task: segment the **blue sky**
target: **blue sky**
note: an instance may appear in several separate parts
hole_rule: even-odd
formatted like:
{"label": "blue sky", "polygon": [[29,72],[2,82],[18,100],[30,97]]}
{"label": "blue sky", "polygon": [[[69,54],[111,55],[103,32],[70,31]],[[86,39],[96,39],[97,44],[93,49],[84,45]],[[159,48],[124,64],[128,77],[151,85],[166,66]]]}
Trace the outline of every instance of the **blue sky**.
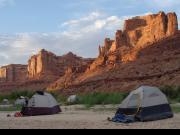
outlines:
{"label": "blue sky", "polygon": [[59,55],[72,51],[77,54],[86,57],[96,57],[98,49],[97,49],[99,44],[102,44],[104,38],[108,36],[113,37],[116,30],[122,28],[124,20],[130,17],[138,15],[143,15],[149,13],[156,13],[160,11],[170,12],[171,11],[176,12],[180,16],[180,0],[0,0],[0,44],[0,65],[15,63],[27,63],[27,60],[31,55],[36,53],[42,48],[52,51]]}

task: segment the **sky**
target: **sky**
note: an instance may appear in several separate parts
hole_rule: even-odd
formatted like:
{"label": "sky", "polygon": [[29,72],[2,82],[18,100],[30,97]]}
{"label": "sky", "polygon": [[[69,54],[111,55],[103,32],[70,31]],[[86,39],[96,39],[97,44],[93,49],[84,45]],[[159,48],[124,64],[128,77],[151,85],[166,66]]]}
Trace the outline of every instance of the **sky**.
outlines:
{"label": "sky", "polygon": [[35,54],[43,48],[47,50],[51,51],[58,55],[62,55],[71,51],[76,54],[83,57],[96,57],[98,53],[98,46],[103,44],[104,38],[108,37],[113,38],[116,30],[123,28],[124,19],[125,20],[133,16],[144,15],[152,13],[158,13],[159,11],[172,12],[176,12],[180,18],[180,0],[0,0],[0,66],[11,64],[26,64],[30,56]]}

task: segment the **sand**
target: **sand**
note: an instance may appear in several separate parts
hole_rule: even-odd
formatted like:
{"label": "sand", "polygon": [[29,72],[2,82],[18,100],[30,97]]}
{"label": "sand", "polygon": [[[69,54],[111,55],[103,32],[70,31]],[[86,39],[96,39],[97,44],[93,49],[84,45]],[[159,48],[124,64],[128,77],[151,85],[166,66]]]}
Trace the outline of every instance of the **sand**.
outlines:
{"label": "sand", "polygon": [[107,121],[107,117],[111,117],[114,115],[114,111],[110,110],[106,110],[97,109],[98,107],[95,109],[87,110],[77,109],[77,107],[63,107],[63,112],[60,114],[48,116],[27,117],[19,118],[9,117],[11,118],[5,117],[10,113],[6,112],[0,112],[0,129],[180,129],[180,114],[175,114],[175,117],[171,119],[161,120],[160,121],[148,122],[143,123],[139,122],[131,124],[120,124],[114,123]]}

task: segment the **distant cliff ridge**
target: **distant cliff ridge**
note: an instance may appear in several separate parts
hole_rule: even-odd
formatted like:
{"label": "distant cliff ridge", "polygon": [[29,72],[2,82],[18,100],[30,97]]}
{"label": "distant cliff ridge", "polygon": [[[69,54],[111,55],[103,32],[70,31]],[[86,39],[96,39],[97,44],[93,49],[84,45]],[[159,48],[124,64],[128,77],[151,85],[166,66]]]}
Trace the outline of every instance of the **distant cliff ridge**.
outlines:
{"label": "distant cliff ridge", "polygon": [[80,71],[82,72],[86,70],[93,61],[95,59],[87,59],[80,57],[77,56],[71,52],[65,55],[61,56],[57,56],[51,52],[42,49],[38,54],[31,57],[28,62],[28,65],[17,65],[19,64],[13,65],[8,65],[0,68],[0,91],[7,91],[15,89],[31,89],[33,90],[44,89],[51,83],[52,83],[58,79],[62,76],[69,70],[69,73],[71,68],[72,72],[76,72],[76,69],[79,73]]}
{"label": "distant cliff ridge", "polygon": [[27,89],[35,90],[40,89],[57,90],[64,93],[89,92],[96,91],[117,91],[132,90],[140,85],[150,85],[161,86],[169,84],[170,85],[180,85],[180,33],[178,30],[178,24],[177,15],[174,13],[170,13],[158,12],[160,13],[144,16],[139,16],[125,21],[123,30],[116,30],[115,39],[105,38],[103,46],[99,46],[99,56],[95,59],[87,59],[77,56],[71,52],[62,56],[58,56],[43,49],[36,55],[32,56],[26,65],[13,65],[5,66],[0,68],[0,92],[10,91],[14,89]]}
{"label": "distant cliff ridge", "polygon": [[25,65],[20,65],[16,64],[18,65],[11,65],[5,66],[0,68],[0,83],[7,82],[22,82],[26,80],[27,78],[27,66]]}
{"label": "distant cliff ridge", "polygon": [[47,79],[49,77],[54,77],[55,80],[58,76],[59,79],[59,77],[64,75],[66,70],[71,67],[87,66],[91,63],[93,59],[88,59],[82,58],[77,56],[71,52],[63,56],[57,56],[54,54],[43,49],[43,50],[40,51],[38,55],[35,55],[31,57],[28,63],[28,75],[29,79],[43,79],[44,76]]}

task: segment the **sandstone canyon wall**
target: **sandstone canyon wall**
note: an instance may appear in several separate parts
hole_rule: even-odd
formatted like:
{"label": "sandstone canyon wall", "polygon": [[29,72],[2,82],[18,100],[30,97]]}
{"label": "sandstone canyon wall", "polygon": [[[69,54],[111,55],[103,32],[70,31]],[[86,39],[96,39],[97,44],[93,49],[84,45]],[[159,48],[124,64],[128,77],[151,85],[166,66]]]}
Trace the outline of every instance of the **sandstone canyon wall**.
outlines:
{"label": "sandstone canyon wall", "polygon": [[[45,79],[48,79],[48,77],[53,77],[56,79],[56,78],[64,75],[67,69],[78,67],[87,68],[87,66],[91,64],[93,60],[94,59],[85,59],[77,56],[70,52],[68,54],[61,56],[57,56],[54,54],[45,50],[41,50],[38,54],[31,57],[28,63],[28,75],[29,79],[43,79],[45,76]],[[52,79],[54,78],[50,78]]]}
{"label": "sandstone canyon wall", "polygon": [[11,65],[5,66],[0,68],[0,91],[6,91],[18,89],[23,89],[36,90],[43,89],[43,90],[51,83],[57,80],[62,76],[69,72],[84,72],[94,60],[95,59],[87,59],[80,57],[79,57],[72,53],[71,52],[65,55],[61,56],[57,56],[51,52],[42,49],[38,54],[31,57],[28,62],[28,65]]}
{"label": "sandstone canyon wall", "polygon": [[32,56],[28,62],[28,78],[31,79],[40,79],[42,77],[47,76],[48,79],[48,76],[58,76],[62,75],[61,70],[59,69],[63,68],[59,66],[61,65],[58,65],[58,56],[57,56],[54,54],[45,50],[41,50],[37,55]]}
{"label": "sandstone canyon wall", "polygon": [[24,82],[27,78],[27,66],[25,65],[10,65],[2,67],[0,69],[0,82]]}
{"label": "sandstone canyon wall", "polygon": [[58,56],[50,52],[43,49],[36,55],[32,56],[29,60],[27,65],[13,65],[5,66],[0,68],[0,91],[7,91],[20,88],[34,90],[44,89],[53,90],[57,90],[63,93],[69,94],[99,91],[117,91],[132,90],[141,85],[151,85],[155,86],[174,85],[180,85],[180,32],[178,29],[178,24],[177,15],[174,13],[165,14],[164,12],[158,12],[160,13],[139,17],[139,16],[125,21],[123,30],[117,30],[114,39],[106,38],[103,46],[99,46],[99,56],[95,59],[87,59],[77,56],[71,52],[62,56]]}
{"label": "sandstone canyon wall", "polygon": [[[115,39],[106,38],[104,41],[104,45],[99,47],[99,55],[86,71],[82,74],[77,75],[67,75],[62,77],[55,83],[50,85],[49,89],[60,90],[70,94],[72,92],[77,93],[75,92],[110,91],[115,91],[132,90],[141,85],[151,85],[155,86],[174,85],[180,85],[180,33],[178,30],[178,24],[177,15],[174,13],[170,13],[166,14],[163,12],[159,12],[158,14],[154,14],[140,17],[139,16],[125,21],[124,28],[123,30],[118,30],[115,34]],[[69,85],[62,86],[64,83]]]}
{"label": "sandstone canyon wall", "polygon": [[[157,14],[149,15],[140,17],[140,16],[135,17],[131,19],[125,21],[124,28],[123,30],[118,30],[115,35],[115,40],[112,40],[108,38],[106,38],[104,42],[104,46],[100,46],[99,49],[99,57],[91,66],[91,70],[96,69],[96,67],[100,66],[104,64],[114,64],[118,62],[123,62],[134,61],[136,58],[136,52],[150,45],[166,38],[174,35],[177,34],[178,30],[178,23],[177,16],[175,13],[171,13],[165,14],[164,12],[160,12]],[[128,53],[131,51],[133,53]]]}

